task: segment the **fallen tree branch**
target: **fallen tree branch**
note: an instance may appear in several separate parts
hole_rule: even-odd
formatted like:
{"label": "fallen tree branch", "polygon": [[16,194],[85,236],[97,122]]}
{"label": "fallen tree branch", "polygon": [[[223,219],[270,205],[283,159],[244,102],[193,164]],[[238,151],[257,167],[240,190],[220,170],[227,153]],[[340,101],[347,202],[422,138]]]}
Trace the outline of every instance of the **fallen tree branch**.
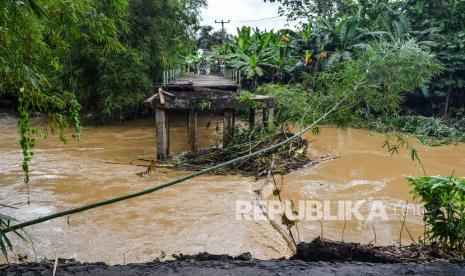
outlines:
{"label": "fallen tree branch", "polygon": [[292,254],[296,254],[297,252],[296,246],[295,242],[291,236],[280,225],[270,217],[265,207],[258,203],[264,201],[264,191],[265,189],[271,182],[272,173],[270,168],[268,172],[266,180],[262,187],[258,192],[257,194],[256,201],[260,207],[260,208],[262,212],[265,216],[270,224],[281,236],[285,241]]}

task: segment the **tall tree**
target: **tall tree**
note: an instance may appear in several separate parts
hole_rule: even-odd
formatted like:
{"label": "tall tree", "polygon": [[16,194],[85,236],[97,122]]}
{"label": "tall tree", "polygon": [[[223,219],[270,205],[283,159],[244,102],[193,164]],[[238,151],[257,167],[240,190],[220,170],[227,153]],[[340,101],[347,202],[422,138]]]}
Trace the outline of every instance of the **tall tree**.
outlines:
{"label": "tall tree", "polygon": [[[26,1],[2,0],[0,6],[0,96],[7,94],[16,99],[19,113],[19,122],[18,126],[24,158],[23,168],[26,173],[24,182],[29,183],[29,165],[37,138],[45,136],[53,129],[59,129],[60,137],[64,142],[64,128],[71,127],[75,132],[75,137],[79,139],[81,106],[86,119],[104,122],[134,116],[134,110],[140,110],[146,93],[150,92],[154,83],[159,80],[163,69],[175,66],[180,54],[195,46],[193,38],[199,21],[199,10],[206,4],[206,0],[115,0],[111,1],[85,0],[30,0]],[[34,128],[30,125],[29,116],[33,112],[45,113],[47,124],[43,130]]]}
{"label": "tall tree", "polygon": [[280,4],[279,10],[279,14],[287,17],[289,21],[297,21],[301,23],[306,24],[312,21],[316,16],[320,16],[324,17],[328,19],[334,19],[338,12],[346,9],[346,7],[351,5],[355,2],[352,0],[264,0],[264,2],[276,2]]}
{"label": "tall tree", "polygon": [[[68,1],[48,0],[34,0],[24,1],[6,0],[0,2],[0,79],[0,94],[9,94],[16,98],[19,112],[19,122],[18,126],[24,158],[23,167],[25,173],[25,182],[29,183],[29,163],[32,158],[35,141],[39,134],[37,129],[31,127],[28,115],[32,112],[40,112],[46,115],[48,120],[43,134],[47,134],[50,129],[60,129],[60,139],[64,140],[63,130],[66,126],[73,128],[79,140],[80,123],[79,112],[80,106],[68,84],[72,80],[64,77],[72,49],[72,45],[79,41],[97,40],[107,49],[121,48],[117,38],[117,27],[114,21],[110,20],[106,14],[95,12],[104,5],[99,1],[86,1],[72,0]],[[124,9],[125,1],[112,1],[105,4],[106,8],[115,12]],[[90,22],[83,26],[81,22]]]}
{"label": "tall tree", "polygon": [[123,47],[120,51],[112,51],[104,52],[98,41],[80,43],[75,46],[76,51],[72,57],[74,61],[72,71],[79,75],[76,92],[86,114],[86,118],[103,123],[115,120],[122,120],[141,116],[146,110],[143,104],[143,100],[160,80],[163,70],[179,66],[180,55],[189,52],[195,47],[194,36],[198,26],[199,20],[198,16],[200,8],[206,4],[204,0],[165,1],[159,0],[133,0],[129,2],[124,15],[120,16],[116,14],[114,20],[124,23],[119,30],[118,38]]}
{"label": "tall tree", "polygon": [[465,15],[463,12],[465,9],[465,0],[407,0],[396,3],[399,7],[406,15],[410,19],[413,29],[420,31],[431,28],[435,28],[440,36],[436,38],[437,46],[433,48],[439,59],[444,65],[446,69],[444,73],[433,81],[426,94],[430,97],[438,96],[443,99],[442,109],[442,113],[448,115],[450,105],[457,107],[465,107]]}
{"label": "tall tree", "polygon": [[211,26],[202,26],[199,34],[198,43],[198,47],[201,49],[209,49],[213,47],[213,46],[217,46],[222,44],[230,39],[230,35],[228,33],[221,31],[223,30],[217,31],[213,31],[213,27]]}

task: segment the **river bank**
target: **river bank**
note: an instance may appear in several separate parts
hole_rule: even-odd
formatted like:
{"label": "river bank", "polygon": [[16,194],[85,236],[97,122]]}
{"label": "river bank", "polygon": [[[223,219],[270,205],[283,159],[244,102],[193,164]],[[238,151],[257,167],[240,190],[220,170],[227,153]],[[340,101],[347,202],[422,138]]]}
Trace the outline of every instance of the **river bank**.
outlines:
{"label": "river bank", "polygon": [[[344,263],[323,262],[309,263],[299,261],[277,260],[255,260],[253,261],[170,261],[162,263],[151,263],[109,266],[102,263],[89,264],[70,264],[57,266],[57,275],[90,275],[97,276],[149,275],[239,275],[243,276],[252,275],[334,275],[378,275],[382,276],[389,275],[463,275],[465,271],[465,263],[459,263],[437,262],[421,264],[410,263],[406,264],[378,264],[354,262]],[[26,264],[24,265],[13,265],[0,272],[1,276],[28,275],[51,275],[53,264]]]}
{"label": "river bank", "polygon": [[[438,261],[426,263],[393,263],[389,264],[383,263],[355,262],[306,262],[299,260],[272,260],[238,259],[224,257],[224,258],[198,260],[192,259],[176,260],[161,262],[156,261],[146,263],[110,266],[103,263],[90,263],[64,262],[57,264],[56,275],[70,276],[74,275],[111,276],[128,275],[238,275],[244,276],[251,275],[376,275],[384,276],[389,275],[465,275],[465,262],[454,262]],[[0,276],[29,275],[53,275],[54,262],[43,263],[13,264],[0,269]]]}
{"label": "river bank", "polygon": [[0,265],[0,276],[29,275],[187,275],[298,275],[306,274],[325,275],[359,275],[363,274],[376,275],[463,275],[465,271],[465,261],[452,257],[433,245],[413,245],[401,247],[393,246],[377,246],[331,241],[318,238],[309,243],[301,243],[297,245],[297,253],[289,259],[284,258],[268,260],[254,259],[250,253],[244,253],[234,257],[224,254],[218,255],[206,253],[201,253],[194,255],[174,255],[170,257],[164,256],[162,260],[158,258],[150,262],[142,263],[117,265],[111,266],[101,262],[95,263],[82,263],[72,259],[45,259],[38,263],[19,263]]}

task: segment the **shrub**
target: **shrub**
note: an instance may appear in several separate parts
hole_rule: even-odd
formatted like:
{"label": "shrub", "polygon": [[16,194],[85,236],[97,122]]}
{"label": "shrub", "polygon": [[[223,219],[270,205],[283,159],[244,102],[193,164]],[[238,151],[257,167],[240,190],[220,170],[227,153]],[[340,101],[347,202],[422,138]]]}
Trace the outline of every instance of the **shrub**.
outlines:
{"label": "shrub", "polygon": [[424,204],[424,215],[423,219],[428,229],[425,234],[426,241],[435,242],[448,249],[463,256],[465,252],[464,248],[465,238],[465,179],[454,177],[421,177],[419,178],[408,178],[409,183],[414,186],[412,193],[421,199]]}
{"label": "shrub", "polygon": [[292,123],[304,125],[309,123],[309,117],[315,108],[313,103],[312,94],[299,85],[284,85],[269,84],[258,87],[257,92],[259,94],[271,95],[276,98],[277,103],[279,107],[275,115],[275,121],[277,124],[286,123]]}
{"label": "shrub", "polygon": [[382,117],[372,120],[367,123],[367,127],[372,130],[382,132],[396,131],[413,135],[419,139],[424,144],[435,146],[457,142],[465,142],[465,119],[457,120],[454,122],[432,117],[414,116],[397,116],[390,118]]}

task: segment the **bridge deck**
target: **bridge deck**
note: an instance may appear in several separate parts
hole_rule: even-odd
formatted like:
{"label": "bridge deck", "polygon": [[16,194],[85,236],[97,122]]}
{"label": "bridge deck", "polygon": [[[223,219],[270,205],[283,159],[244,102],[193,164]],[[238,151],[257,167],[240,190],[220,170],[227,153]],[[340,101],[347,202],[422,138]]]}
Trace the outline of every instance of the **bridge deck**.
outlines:
{"label": "bridge deck", "polygon": [[[161,87],[158,92],[145,102],[153,102],[155,107],[165,109],[182,109],[187,110],[198,109],[200,103],[209,102],[210,108],[215,110],[232,109],[241,109],[245,106],[239,103],[237,94],[239,87],[237,83],[222,77],[211,75],[185,75],[166,85]],[[260,102],[266,107],[274,107],[275,103],[275,98],[268,96],[263,96],[257,95],[251,99]]]}
{"label": "bridge deck", "polygon": [[234,82],[223,77],[211,75],[186,75],[188,76],[183,76],[168,84],[167,87],[180,86],[185,86],[187,85],[195,87],[209,87],[207,88],[227,87],[236,88],[237,91],[238,83]]}
{"label": "bridge deck", "polygon": [[[159,88],[157,93],[145,101],[153,104],[156,113],[157,151],[157,160],[164,160],[169,157],[169,121],[168,116],[171,110],[188,110],[188,137],[189,151],[194,152],[197,150],[197,120],[199,112],[203,110],[207,112],[221,112],[223,115],[223,147],[227,147],[233,136],[235,116],[235,111],[241,109],[248,109],[252,108],[248,104],[240,102],[237,95],[239,87],[237,83],[222,77],[210,75],[188,75],[179,78]],[[250,110],[250,124],[255,125],[256,123],[267,124],[271,120],[274,115],[274,108],[276,104],[274,97],[263,95],[256,95],[251,99],[259,103]]]}

